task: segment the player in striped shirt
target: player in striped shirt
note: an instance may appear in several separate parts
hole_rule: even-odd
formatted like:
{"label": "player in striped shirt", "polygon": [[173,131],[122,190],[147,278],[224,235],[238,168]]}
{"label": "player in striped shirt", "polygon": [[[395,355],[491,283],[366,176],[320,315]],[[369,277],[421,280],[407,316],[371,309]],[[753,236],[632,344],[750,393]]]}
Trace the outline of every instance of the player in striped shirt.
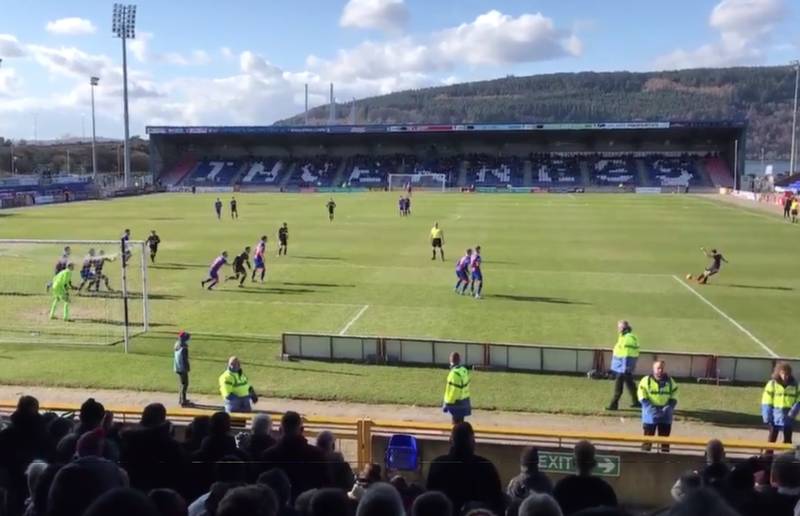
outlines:
{"label": "player in striped shirt", "polygon": [[[476,246],[475,251],[471,258],[470,264],[471,276],[471,280],[470,289],[476,299],[480,299],[482,290],[483,282],[481,267],[482,258],[480,254],[481,250],[481,246]],[[476,288],[476,282],[477,284],[477,291]]]}
{"label": "player in striped shirt", "polygon": [[87,283],[91,285],[94,279],[93,269],[95,257],[95,250],[92,248],[90,248],[87,255],[84,258],[80,272],[81,282],[77,290],[80,292]]}
{"label": "player in striped shirt", "polygon": [[[54,268],[54,276],[66,268],[70,258],[71,252],[71,247],[67,246],[63,248],[63,253],[57,261]],[[52,285],[52,281],[49,281],[46,285],[46,290],[50,291]]]}
{"label": "player in striped shirt", "polygon": [[219,283],[219,271],[227,262],[228,253],[224,251],[211,263],[207,279],[201,281],[201,286],[206,287],[207,282],[208,284],[207,290],[211,290]]}
{"label": "player in striped shirt", "polygon": [[266,267],[265,263],[266,247],[268,238],[265,234],[257,243],[253,259],[253,268],[251,278],[252,282],[256,282],[256,275],[257,271],[260,271],[260,279],[263,284],[265,279]]}
{"label": "player in striped shirt", "polygon": [[468,269],[471,261],[472,249],[467,249],[465,255],[460,258],[457,262],[455,271],[458,279],[454,291],[458,294],[466,294],[466,289],[470,282],[468,275]]}

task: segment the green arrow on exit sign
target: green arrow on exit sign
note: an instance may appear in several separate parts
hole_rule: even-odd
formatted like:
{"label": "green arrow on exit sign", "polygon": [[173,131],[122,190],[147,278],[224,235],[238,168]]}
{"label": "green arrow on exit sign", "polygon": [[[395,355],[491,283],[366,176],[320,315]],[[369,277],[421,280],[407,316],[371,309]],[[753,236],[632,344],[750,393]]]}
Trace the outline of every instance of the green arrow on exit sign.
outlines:
{"label": "green arrow on exit sign", "polygon": [[[574,457],[572,453],[551,452],[539,452],[539,470],[547,472],[562,473],[575,473]],[[597,465],[593,471],[594,474],[600,476],[619,477],[621,469],[621,457],[610,455],[596,455]]]}

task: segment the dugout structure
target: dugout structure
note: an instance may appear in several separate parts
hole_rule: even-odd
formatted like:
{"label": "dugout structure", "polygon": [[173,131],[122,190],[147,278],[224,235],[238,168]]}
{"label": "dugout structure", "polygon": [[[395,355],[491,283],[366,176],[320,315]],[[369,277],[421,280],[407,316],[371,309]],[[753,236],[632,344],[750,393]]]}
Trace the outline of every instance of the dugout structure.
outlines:
{"label": "dugout structure", "polygon": [[[150,139],[150,166],[152,174],[165,186],[176,188],[185,187],[202,164],[204,183],[192,183],[202,191],[228,191],[242,189],[293,191],[330,191],[353,185],[360,189],[373,189],[369,181],[359,181],[357,170],[360,160],[378,158],[395,159],[382,174],[412,174],[420,170],[444,175],[449,189],[463,189],[473,183],[474,170],[468,168],[471,159],[480,154],[502,160],[513,156],[525,162],[516,173],[518,181],[502,186],[510,190],[517,186],[529,187],[537,183],[541,158],[579,153],[583,160],[576,175],[583,175],[590,189],[597,185],[587,179],[595,171],[585,169],[593,156],[611,157],[634,153],[659,153],[676,156],[686,153],[719,155],[729,181],[736,182],[743,170],[747,123],[740,121],[648,121],[638,122],[480,124],[431,124],[296,126],[152,126],[146,128]],[[330,166],[324,181],[312,174],[303,182],[304,166],[315,161],[326,161]],[[385,180],[374,182],[374,188],[383,190],[388,187]],[[553,183],[552,192],[569,185]],[[642,181],[637,186],[653,186],[652,182]]]}
{"label": "dugout structure", "polygon": [[[99,240],[64,240],[0,239],[0,311],[0,343],[90,347],[122,344],[127,354],[131,339],[148,331],[150,315],[147,255],[145,241]],[[54,267],[67,246],[72,250],[68,261],[74,265],[72,284],[77,289],[70,291],[70,323],[61,319],[61,306],[57,309],[55,319],[49,319],[48,314],[53,297],[48,287],[54,275]],[[100,277],[82,278],[81,269],[91,249],[96,259],[104,258]],[[83,290],[76,291],[83,284]]]}

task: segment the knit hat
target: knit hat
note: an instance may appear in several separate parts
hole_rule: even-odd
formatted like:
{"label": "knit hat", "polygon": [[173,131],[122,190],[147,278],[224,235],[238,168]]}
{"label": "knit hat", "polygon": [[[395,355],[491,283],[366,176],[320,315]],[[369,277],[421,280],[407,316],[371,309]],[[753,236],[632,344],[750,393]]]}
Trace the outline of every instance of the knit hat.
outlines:
{"label": "knit hat", "polygon": [[185,331],[181,331],[178,336],[180,341],[183,343],[188,343],[191,337],[190,333]]}
{"label": "knit hat", "polygon": [[85,433],[78,440],[76,448],[76,453],[78,457],[93,456],[102,456],[104,446],[105,434],[104,430],[101,427]]}

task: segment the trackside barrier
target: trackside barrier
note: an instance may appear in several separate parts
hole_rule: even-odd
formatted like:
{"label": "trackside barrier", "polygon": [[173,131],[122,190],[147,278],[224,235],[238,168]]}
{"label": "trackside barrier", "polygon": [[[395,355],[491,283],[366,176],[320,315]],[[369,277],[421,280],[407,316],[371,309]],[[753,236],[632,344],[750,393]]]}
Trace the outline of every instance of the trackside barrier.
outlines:
{"label": "trackside barrier", "polygon": [[[529,344],[487,343],[395,337],[349,336],[303,333],[283,333],[282,338],[282,354],[286,357],[336,361],[349,361],[371,363],[446,366],[451,352],[459,352],[465,365],[487,368],[539,372],[583,374],[611,363],[612,350],[607,348],[582,348]],[[699,353],[642,351],[634,374],[641,375],[649,374],[652,362],[658,359],[666,360],[671,374],[677,378],[695,379],[701,381],[759,384],[767,382],[777,360],[786,360],[796,371],[800,366],[800,358],[777,359],[769,357],[716,355]]]}

